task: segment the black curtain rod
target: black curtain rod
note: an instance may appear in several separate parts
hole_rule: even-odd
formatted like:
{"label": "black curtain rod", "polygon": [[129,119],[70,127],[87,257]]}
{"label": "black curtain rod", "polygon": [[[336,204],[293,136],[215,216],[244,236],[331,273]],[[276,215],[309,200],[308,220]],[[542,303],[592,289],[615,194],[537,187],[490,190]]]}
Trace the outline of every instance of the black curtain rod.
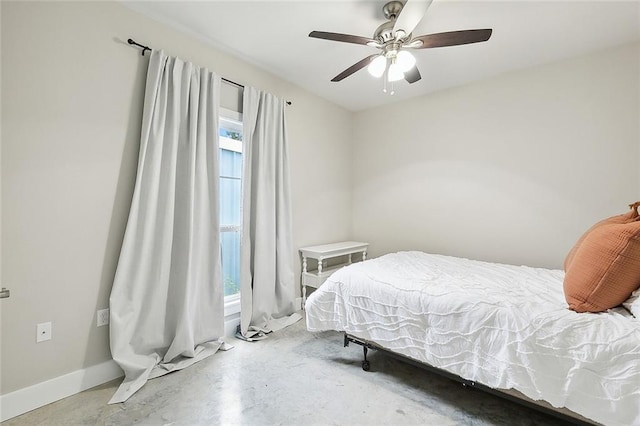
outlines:
{"label": "black curtain rod", "polygon": [[[144,55],[147,50],[149,51],[153,50],[149,47],[141,44],[137,42],[130,38],[127,40],[128,44],[136,46],[142,49],[141,55],[144,56]],[[239,87],[244,89],[245,86],[241,84],[228,79],[221,76],[221,80],[225,82]],[[286,101],[287,106],[292,104],[292,102],[290,101]]]}
{"label": "black curtain rod", "polygon": [[138,43],[133,40],[133,39],[130,38],[127,40],[128,44],[136,46],[142,48],[142,50],[141,55],[144,56],[144,55],[147,50],[151,51],[151,47],[150,49],[149,47]]}

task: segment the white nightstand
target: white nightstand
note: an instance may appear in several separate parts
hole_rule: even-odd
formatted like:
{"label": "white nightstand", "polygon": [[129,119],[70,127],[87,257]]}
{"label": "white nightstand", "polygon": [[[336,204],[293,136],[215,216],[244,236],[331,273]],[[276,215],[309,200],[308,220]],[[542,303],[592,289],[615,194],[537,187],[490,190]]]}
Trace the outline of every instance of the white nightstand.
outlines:
{"label": "white nightstand", "polygon": [[[302,272],[301,276],[302,286],[302,304],[303,310],[306,300],[306,286],[318,288],[331,274],[340,268],[349,264],[354,260],[360,260],[360,259],[353,259],[352,255],[361,253],[361,260],[366,260],[366,252],[368,247],[368,243],[350,241],[299,248],[302,256]],[[324,262],[328,259],[335,258],[341,256],[348,256],[347,262],[336,265],[326,268]],[[317,261],[317,269],[309,271],[307,269],[309,257]]]}

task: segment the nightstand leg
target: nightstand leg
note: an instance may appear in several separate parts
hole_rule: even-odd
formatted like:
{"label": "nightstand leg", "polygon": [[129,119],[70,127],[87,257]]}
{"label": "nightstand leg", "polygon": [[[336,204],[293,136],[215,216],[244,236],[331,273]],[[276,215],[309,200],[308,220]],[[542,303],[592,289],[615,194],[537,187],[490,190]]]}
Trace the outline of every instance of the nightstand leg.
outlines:
{"label": "nightstand leg", "polygon": [[305,308],[306,300],[306,286],[303,285],[302,288],[302,310],[306,309]]}
{"label": "nightstand leg", "polygon": [[366,251],[363,251],[362,256],[362,261],[365,261],[366,259]]}
{"label": "nightstand leg", "polygon": [[300,307],[304,310],[305,309],[306,297],[306,287],[304,284],[304,275],[307,271],[307,260],[306,256],[302,256],[302,274],[301,278],[302,284],[302,307]]}

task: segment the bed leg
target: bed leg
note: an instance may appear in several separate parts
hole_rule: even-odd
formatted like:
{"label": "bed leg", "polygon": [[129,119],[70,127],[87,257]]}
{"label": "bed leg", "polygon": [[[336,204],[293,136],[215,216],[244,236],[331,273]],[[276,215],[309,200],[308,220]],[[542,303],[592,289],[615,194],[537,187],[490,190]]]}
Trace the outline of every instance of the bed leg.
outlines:
{"label": "bed leg", "polygon": [[370,369],[370,364],[368,360],[366,359],[368,351],[368,349],[366,345],[363,345],[363,351],[364,359],[362,362],[362,369],[365,371],[369,371]]}
{"label": "bed leg", "polygon": [[370,364],[367,359],[368,349],[368,344],[364,341],[362,341],[356,338],[349,337],[345,331],[344,338],[344,347],[349,346],[349,343],[352,342],[362,346],[363,350],[364,359],[362,362],[362,368],[365,372],[370,370]]}

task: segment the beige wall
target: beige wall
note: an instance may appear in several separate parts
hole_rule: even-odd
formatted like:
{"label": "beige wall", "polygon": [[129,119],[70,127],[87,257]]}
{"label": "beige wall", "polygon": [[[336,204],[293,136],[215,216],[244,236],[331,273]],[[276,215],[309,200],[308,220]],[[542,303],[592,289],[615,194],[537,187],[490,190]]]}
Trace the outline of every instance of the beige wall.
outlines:
{"label": "beige wall", "polygon": [[[2,271],[1,282],[12,290],[11,298],[2,301],[1,395],[110,359],[107,327],[95,328],[96,309],[106,308],[134,183],[147,57],[124,42],[129,37],[202,65],[230,79],[263,89],[294,102],[288,110],[295,239],[295,246],[345,239],[350,235],[350,166],[351,113],[261,70],[140,15],[115,2],[1,2],[2,102]],[[53,340],[35,344],[36,323],[53,321]]]}
{"label": "beige wall", "polygon": [[[587,56],[496,77],[492,79],[356,114],[354,128],[353,237],[371,242],[372,256],[392,251],[414,249],[493,261],[549,267],[561,267],[566,253],[585,229],[596,220],[609,215],[625,212],[628,204],[640,198],[639,145],[640,45],[634,44]],[[429,78],[427,69],[422,78]]]}

